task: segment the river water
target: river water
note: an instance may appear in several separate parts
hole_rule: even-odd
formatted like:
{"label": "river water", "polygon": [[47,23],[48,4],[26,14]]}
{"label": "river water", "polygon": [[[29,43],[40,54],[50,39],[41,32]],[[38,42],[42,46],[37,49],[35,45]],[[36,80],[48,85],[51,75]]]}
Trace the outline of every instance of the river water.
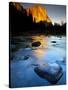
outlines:
{"label": "river water", "polygon": [[[29,36],[25,37],[26,36],[14,37],[14,38],[12,42],[11,44],[10,42],[10,75],[11,73],[10,78],[11,87],[25,87],[40,86],[44,86],[51,85],[51,83],[47,81],[47,80],[40,77],[34,72],[34,68],[38,65],[44,65],[44,63],[46,67],[49,63],[57,63],[61,66],[63,71],[63,75],[60,79],[56,84],[57,85],[62,85],[66,83],[66,37],[64,36],[46,36],[40,35],[42,36],[35,36],[27,37]],[[37,41],[41,42],[41,45],[38,47],[34,47],[30,46],[32,45],[32,42],[36,42]]]}

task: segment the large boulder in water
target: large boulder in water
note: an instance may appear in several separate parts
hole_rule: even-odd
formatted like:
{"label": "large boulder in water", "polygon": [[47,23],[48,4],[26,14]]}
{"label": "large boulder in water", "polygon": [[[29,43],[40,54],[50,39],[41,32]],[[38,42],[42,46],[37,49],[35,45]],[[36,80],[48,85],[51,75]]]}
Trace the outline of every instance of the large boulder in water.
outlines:
{"label": "large boulder in water", "polygon": [[37,42],[33,42],[32,45],[33,47],[37,47],[41,45],[41,44],[38,40]]}
{"label": "large boulder in water", "polygon": [[62,69],[58,64],[54,63],[55,64],[50,64],[47,66],[45,66],[41,65],[43,66],[38,66],[34,68],[34,70],[38,76],[41,76],[39,77],[43,78],[47,80],[52,84],[56,84],[60,78],[61,78],[63,74],[63,70]]}

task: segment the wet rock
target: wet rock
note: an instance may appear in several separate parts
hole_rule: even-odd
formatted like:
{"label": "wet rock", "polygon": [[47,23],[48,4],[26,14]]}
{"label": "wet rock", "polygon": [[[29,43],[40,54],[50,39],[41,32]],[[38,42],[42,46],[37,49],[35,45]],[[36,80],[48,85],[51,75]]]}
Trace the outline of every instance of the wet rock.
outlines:
{"label": "wet rock", "polygon": [[62,69],[58,64],[52,65],[54,64],[50,65],[46,66],[48,67],[44,66],[38,66],[34,68],[34,70],[38,76],[41,76],[39,77],[43,78],[47,80],[52,84],[56,84],[61,77],[62,77],[63,73]]}
{"label": "wet rock", "polygon": [[37,47],[41,45],[41,44],[38,40],[37,42],[33,42],[32,45],[33,47]]}
{"label": "wet rock", "polygon": [[51,41],[51,43],[56,43],[56,41]]}
{"label": "wet rock", "polygon": [[24,56],[24,58],[22,59],[27,60],[29,58],[29,54],[28,56]]}
{"label": "wet rock", "polygon": [[30,64],[33,66],[39,66],[39,64]]}

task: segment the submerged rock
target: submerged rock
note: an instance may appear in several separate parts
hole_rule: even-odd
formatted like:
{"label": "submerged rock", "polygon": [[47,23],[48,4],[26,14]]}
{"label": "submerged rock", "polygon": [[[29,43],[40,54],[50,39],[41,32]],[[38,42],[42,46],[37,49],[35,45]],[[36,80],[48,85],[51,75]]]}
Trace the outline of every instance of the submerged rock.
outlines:
{"label": "submerged rock", "polygon": [[32,45],[33,47],[37,47],[41,45],[41,44],[38,40],[37,42],[33,42]]}
{"label": "submerged rock", "polygon": [[62,77],[63,73],[62,68],[57,64],[50,64],[52,65],[44,66],[39,66],[35,67],[34,71],[35,71],[37,75],[38,75],[42,78],[46,79],[52,84],[56,84],[61,77]]}
{"label": "submerged rock", "polygon": [[24,58],[22,59],[26,60],[30,57],[28,56],[24,56]]}

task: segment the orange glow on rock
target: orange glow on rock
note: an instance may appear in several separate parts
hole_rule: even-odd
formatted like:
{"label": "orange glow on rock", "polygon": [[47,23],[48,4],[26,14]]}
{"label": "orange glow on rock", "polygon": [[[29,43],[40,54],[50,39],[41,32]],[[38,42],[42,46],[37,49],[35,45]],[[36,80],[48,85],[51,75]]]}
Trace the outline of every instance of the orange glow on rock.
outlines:
{"label": "orange glow on rock", "polygon": [[34,7],[27,8],[27,15],[31,14],[33,18],[33,21],[38,22],[42,21],[51,22],[50,18],[48,17],[47,12],[45,8],[38,4],[36,5],[32,6]]}

